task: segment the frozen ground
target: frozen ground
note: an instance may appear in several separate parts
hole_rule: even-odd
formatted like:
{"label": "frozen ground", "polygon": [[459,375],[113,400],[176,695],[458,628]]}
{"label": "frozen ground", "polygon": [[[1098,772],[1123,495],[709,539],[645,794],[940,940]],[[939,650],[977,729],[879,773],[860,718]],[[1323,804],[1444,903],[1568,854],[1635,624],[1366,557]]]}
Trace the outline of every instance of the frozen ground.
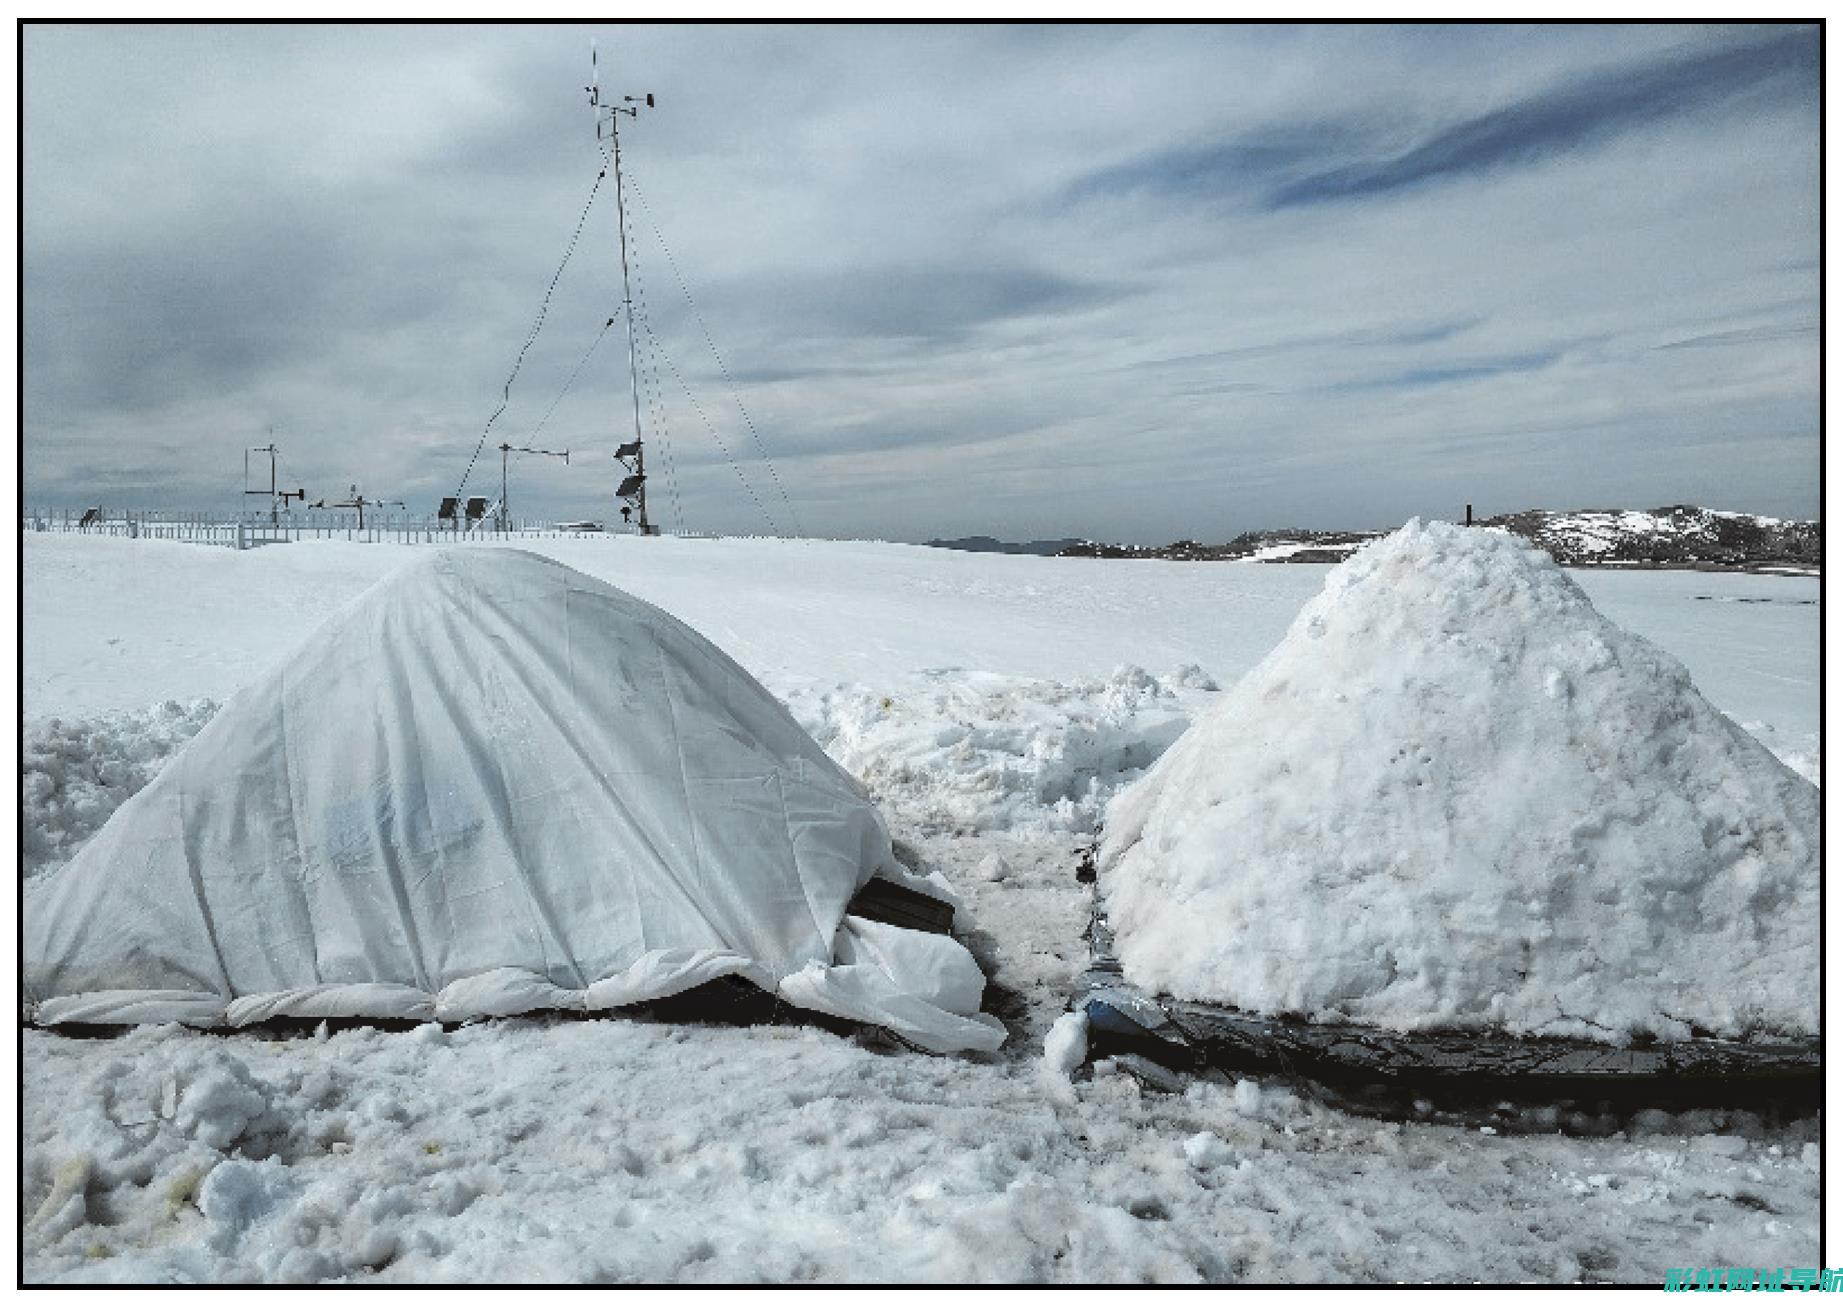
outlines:
{"label": "frozen ground", "polygon": [[[996,1059],[934,1059],[808,1028],[677,1027],[644,1020],[518,1021],[396,1034],[362,1029],[300,1039],[148,1029],[114,1040],[25,1033],[22,1229],[29,1281],[1168,1281],[1606,1280],[1656,1285],[1670,1266],[1817,1265],[1816,1125],[1765,1127],[1747,1116],[1642,1117],[1597,1140],[1370,1121],[1334,1111],[1278,1082],[1197,1082],[1178,1094],[1149,1093],[1118,1072],[1068,1080],[1044,1070],[1043,1043],[1081,960],[1084,901],[1070,862],[1109,793],[1178,736],[1186,719],[1269,651],[1327,572],[1319,566],[1223,566],[995,556],[888,545],[600,538],[532,546],[672,610],[761,676],[840,761],[869,781],[908,857],[944,872],[967,894],[1013,1037]],[[234,689],[415,548],[307,542],[240,554],[201,547],[43,535],[25,539],[26,869],[51,870]],[[1577,576],[1602,612],[1674,653],[1710,700],[1813,778],[1819,737],[1816,581],[1675,572]]]}

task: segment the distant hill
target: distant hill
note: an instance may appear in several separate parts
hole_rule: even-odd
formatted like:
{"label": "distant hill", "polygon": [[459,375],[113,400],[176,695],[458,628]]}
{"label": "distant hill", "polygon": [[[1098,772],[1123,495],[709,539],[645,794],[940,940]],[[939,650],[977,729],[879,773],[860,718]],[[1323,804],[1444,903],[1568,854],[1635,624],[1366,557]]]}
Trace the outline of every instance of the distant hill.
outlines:
{"label": "distant hill", "polygon": [[[1476,522],[1522,535],[1567,566],[1607,565],[1817,571],[1822,565],[1822,525],[1816,521],[1794,521],[1681,505],[1642,510],[1596,509],[1565,511],[1528,510]],[[1380,532],[1276,530],[1246,532],[1225,543],[1207,544],[1185,539],[1158,546],[1123,545],[1083,541],[1072,543],[1055,554],[1116,559],[1149,559],[1275,563],[1337,563]]]}
{"label": "distant hill", "polygon": [[1353,549],[1381,534],[1373,532],[1271,530],[1244,533],[1224,544],[1205,544],[1186,539],[1159,546],[1120,545],[1082,542],[1058,554],[1118,559],[1131,558],[1210,561],[1215,560],[1309,563],[1334,563],[1343,560]]}
{"label": "distant hill", "polygon": [[1628,564],[1816,568],[1822,565],[1822,527],[1819,521],[1793,521],[1679,505],[1642,510],[1527,511],[1496,517],[1483,522],[1519,534],[1548,551],[1564,564]]}
{"label": "distant hill", "polygon": [[989,536],[978,535],[955,539],[936,539],[928,541],[927,546],[974,552],[1050,556],[1062,554],[1069,548],[1083,543],[1081,539],[1042,540],[1019,543],[1005,542]]}

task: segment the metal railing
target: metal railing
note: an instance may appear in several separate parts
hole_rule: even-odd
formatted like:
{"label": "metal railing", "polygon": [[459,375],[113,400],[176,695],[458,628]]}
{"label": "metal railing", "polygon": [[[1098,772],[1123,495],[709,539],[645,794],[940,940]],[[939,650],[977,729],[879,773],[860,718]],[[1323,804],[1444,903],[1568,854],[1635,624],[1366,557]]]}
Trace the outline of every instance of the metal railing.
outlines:
{"label": "metal railing", "polygon": [[[361,525],[357,512],[286,513],[273,520],[266,514],[169,510],[105,510],[99,514],[75,508],[26,509],[22,516],[22,532],[64,532],[139,539],[155,539],[226,547],[239,550],[277,543],[310,540],[334,540],[391,544],[449,543],[486,543],[500,540],[547,538],[607,538],[610,531],[567,529],[549,521],[514,519],[502,530],[491,517],[457,529],[453,522],[430,517],[368,514]],[[715,537],[708,534],[690,534],[685,537]]]}

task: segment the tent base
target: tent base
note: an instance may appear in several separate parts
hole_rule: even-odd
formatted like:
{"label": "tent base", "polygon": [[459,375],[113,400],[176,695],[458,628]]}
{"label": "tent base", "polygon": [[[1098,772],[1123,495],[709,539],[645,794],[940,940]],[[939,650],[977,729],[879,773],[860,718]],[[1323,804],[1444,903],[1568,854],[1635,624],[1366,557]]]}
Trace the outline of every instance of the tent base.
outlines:
{"label": "tent base", "polygon": [[[880,1027],[796,1007],[738,976],[724,976],[669,996],[596,1011],[545,1009],[489,1019],[493,1021],[581,1021],[646,1020],[676,1024],[739,1027],[762,1025],[810,1025],[848,1038],[853,1036],[873,1042],[899,1043],[898,1037]],[[389,1032],[406,1032],[431,1024],[427,1019],[354,1016],[314,1018],[282,1015],[239,1027],[219,1026],[192,1028],[201,1034],[286,1040],[312,1037],[322,1025],[332,1034],[366,1027]],[[134,1024],[66,1022],[33,1029],[71,1039],[117,1039],[134,1029]]]}
{"label": "tent base", "polygon": [[1823,1104],[1822,1047],[1819,1037],[1740,1041],[1705,1038],[1615,1046],[1588,1041],[1473,1031],[1400,1033],[1368,1027],[1307,1022],[1304,1018],[1255,1016],[1230,1008],[1153,996],[1129,984],[1115,955],[1112,934],[1097,904],[1089,927],[1090,963],[1071,1006],[1088,1015],[1090,1059],[1133,1054],[1167,1070],[1200,1073],[1232,1071],[1285,1077],[1306,1091],[1353,1111],[1389,1116],[1472,1121],[1482,1114],[1513,1122],[1512,1128],[1571,1129],[1603,1134],[1645,1110],[1736,1109],[1788,1117],[1814,1115]]}

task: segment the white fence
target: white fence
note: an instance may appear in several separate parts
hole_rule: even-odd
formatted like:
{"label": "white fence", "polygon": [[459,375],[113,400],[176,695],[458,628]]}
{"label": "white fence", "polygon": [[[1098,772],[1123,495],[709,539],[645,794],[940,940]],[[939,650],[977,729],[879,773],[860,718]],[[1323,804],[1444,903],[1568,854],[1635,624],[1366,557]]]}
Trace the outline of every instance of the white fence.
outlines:
{"label": "white fence", "polygon": [[606,538],[604,531],[560,528],[553,523],[514,519],[502,531],[491,518],[457,530],[452,521],[366,513],[362,526],[357,512],[315,512],[310,515],[285,514],[272,521],[269,516],[187,511],[105,511],[98,515],[79,509],[28,509],[21,518],[24,532],[67,532],[131,538],[149,538],[227,547],[241,550],[269,544],[314,539],[403,544],[436,543],[480,543],[513,538]]}

